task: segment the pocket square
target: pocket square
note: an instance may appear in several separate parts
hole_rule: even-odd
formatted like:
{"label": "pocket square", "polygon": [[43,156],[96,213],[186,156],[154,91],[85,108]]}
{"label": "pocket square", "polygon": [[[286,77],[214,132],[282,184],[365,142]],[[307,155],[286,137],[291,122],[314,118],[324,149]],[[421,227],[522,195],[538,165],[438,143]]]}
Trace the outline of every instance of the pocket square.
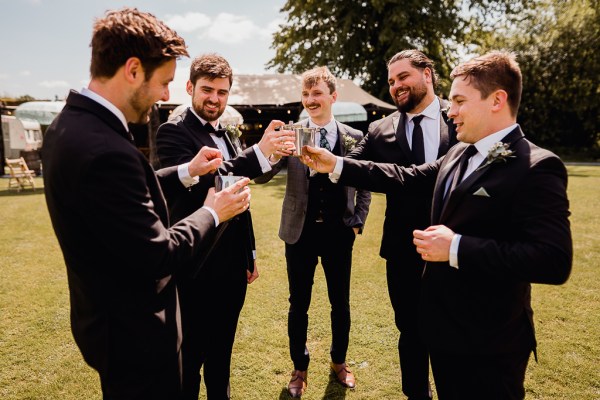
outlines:
{"label": "pocket square", "polygon": [[490,197],[491,197],[489,193],[484,189],[486,188],[481,187],[480,188],[476,190],[473,194],[473,196]]}
{"label": "pocket square", "polygon": [[485,189],[486,188],[480,187],[478,190],[473,193],[473,195],[478,196],[487,197],[491,197]]}

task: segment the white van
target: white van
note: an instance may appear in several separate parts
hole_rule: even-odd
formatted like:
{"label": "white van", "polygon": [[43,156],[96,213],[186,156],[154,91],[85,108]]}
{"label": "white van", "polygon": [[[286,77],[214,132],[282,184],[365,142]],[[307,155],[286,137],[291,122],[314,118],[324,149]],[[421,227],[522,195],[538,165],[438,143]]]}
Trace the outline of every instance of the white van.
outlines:
{"label": "white van", "polygon": [[5,158],[16,158],[24,156],[30,168],[37,170],[39,169],[40,158],[39,154],[42,146],[42,134],[39,122],[27,119],[21,120],[14,116],[2,115],[1,118]]}

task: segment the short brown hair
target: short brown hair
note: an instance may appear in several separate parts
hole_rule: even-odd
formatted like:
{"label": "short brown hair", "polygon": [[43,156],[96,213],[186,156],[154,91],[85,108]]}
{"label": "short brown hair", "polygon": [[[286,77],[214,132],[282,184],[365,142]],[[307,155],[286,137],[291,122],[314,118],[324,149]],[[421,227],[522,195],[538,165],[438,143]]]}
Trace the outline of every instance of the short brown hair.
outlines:
{"label": "short brown hair", "polygon": [[507,99],[512,115],[516,116],[520,105],[522,89],[522,75],[514,53],[502,51],[493,51],[456,66],[450,76],[452,80],[458,77],[463,77],[469,81],[481,94],[481,98],[485,99],[494,91],[499,89],[504,90],[507,94]]}
{"label": "short brown hair", "polygon": [[413,68],[418,69],[422,71],[426,68],[429,68],[432,74],[432,84],[435,89],[438,79],[437,74],[435,70],[433,61],[429,58],[422,52],[415,49],[408,49],[397,53],[388,61],[387,66],[389,71],[390,65],[402,59],[408,59]]}
{"label": "short brown hair", "polygon": [[136,8],[123,8],[119,10],[107,11],[103,18],[95,19],[91,43],[92,55],[90,70],[91,78],[108,77],[113,77],[118,69],[131,57],[139,58],[144,69],[146,80],[150,79],[157,68],[169,60],[183,56],[189,56],[183,38],[151,14],[138,11]]}
{"label": "short brown hair", "polygon": [[228,78],[231,86],[233,81],[233,73],[231,68],[226,59],[219,55],[214,53],[204,54],[195,58],[192,63],[190,69],[190,80],[194,86],[199,78],[207,78],[212,81],[217,78]]}
{"label": "short brown hair", "polygon": [[330,91],[330,95],[336,91],[336,81],[337,81],[335,77],[325,65],[320,67],[316,67],[303,73],[302,76],[302,85],[304,89],[304,87],[311,88],[319,83],[319,81],[323,81],[328,87]]}

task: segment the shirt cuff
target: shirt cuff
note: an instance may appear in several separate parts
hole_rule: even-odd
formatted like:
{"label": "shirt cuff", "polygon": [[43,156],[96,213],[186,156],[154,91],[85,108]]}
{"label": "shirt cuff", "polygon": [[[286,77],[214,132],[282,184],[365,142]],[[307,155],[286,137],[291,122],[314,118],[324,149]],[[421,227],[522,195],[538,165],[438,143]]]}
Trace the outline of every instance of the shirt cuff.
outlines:
{"label": "shirt cuff", "polygon": [[257,256],[256,250],[252,250],[253,260],[256,260]]}
{"label": "shirt cuff", "polygon": [[199,182],[199,178],[197,176],[195,177],[191,177],[189,173],[189,164],[191,163],[187,162],[189,163],[185,163],[178,166],[178,176],[183,185],[187,188],[191,187]]}
{"label": "shirt cuff", "polygon": [[269,161],[264,155],[257,144],[254,144],[252,147],[257,157],[259,163],[261,167],[262,173],[266,173],[272,170],[271,165]]}
{"label": "shirt cuff", "polygon": [[458,255],[459,243],[461,238],[461,234],[454,234],[451,243],[449,257],[449,265],[457,269],[459,268],[458,261]]}
{"label": "shirt cuff", "polygon": [[214,218],[215,226],[216,227],[218,226],[220,222],[217,214],[212,207],[207,206],[203,206],[202,209],[205,209],[209,211],[213,217]]}
{"label": "shirt cuff", "polygon": [[339,156],[336,156],[336,163],[333,172],[329,174],[329,178],[331,182],[336,183],[337,183],[341,175],[343,168],[343,158]]}

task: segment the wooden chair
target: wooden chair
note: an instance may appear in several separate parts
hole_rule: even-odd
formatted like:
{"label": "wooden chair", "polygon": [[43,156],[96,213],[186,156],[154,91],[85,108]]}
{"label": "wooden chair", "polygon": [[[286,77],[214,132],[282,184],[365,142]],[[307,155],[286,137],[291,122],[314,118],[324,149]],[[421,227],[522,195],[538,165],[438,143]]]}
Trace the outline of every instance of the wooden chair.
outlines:
{"label": "wooden chair", "polygon": [[33,177],[35,176],[35,172],[29,169],[23,157],[16,159],[11,159],[5,158],[6,164],[10,172],[8,187],[9,190],[13,189],[17,189],[17,191],[30,187],[35,191],[35,183]]}

